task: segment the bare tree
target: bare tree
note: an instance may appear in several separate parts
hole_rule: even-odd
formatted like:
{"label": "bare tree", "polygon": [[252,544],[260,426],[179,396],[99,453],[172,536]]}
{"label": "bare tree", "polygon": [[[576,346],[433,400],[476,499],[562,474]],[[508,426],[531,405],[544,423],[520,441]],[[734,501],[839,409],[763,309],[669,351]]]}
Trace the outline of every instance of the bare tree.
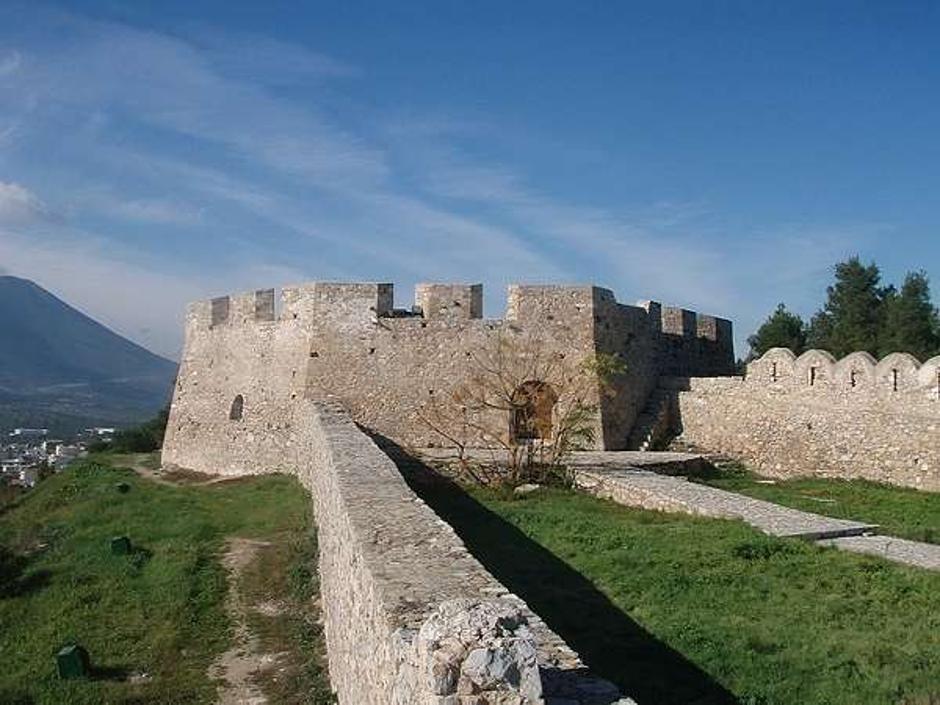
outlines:
{"label": "bare tree", "polygon": [[[574,450],[592,447],[595,443],[599,419],[598,408],[603,396],[612,394],[611,379],[625,371],[625,366],[618,356],[597,354],[578,357],[550,349],[535,337],[510,330],[502,332],[487,346],[470,354],[468,378],[449,393],[436,395],[418,416],[425,425],[456,451],[458,464],[465,476],[477,483],[517,485],[526,482],[570,483],[571,477],[564,465],[565,458]],[[486,448],[492,452],[492,462],[488,464],[473,463],[467,452],[470,447]]]}

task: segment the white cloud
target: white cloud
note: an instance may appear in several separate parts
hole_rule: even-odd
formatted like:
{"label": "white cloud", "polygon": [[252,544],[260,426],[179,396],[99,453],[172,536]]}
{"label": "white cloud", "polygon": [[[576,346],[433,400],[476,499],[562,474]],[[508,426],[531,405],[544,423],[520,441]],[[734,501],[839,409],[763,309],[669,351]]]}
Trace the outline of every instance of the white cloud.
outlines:
{"label": "white cloud", "polygon": [[70,195],[71,208],[78,213],[90,212],[121,221],[126,221],[134,223],[191,226],[203,223],[204,209],[185,201],[168,198],[142,198],[123,196],[105,184],[78,191]]}
{"label": "white cloud", "polygon": [[22,185],[12,182],[0,182],[0,223],[23,223],[42,219],[50,217],[51,212],[45,204],[34,194]]}
{"label": "white cloud", "polygon": [[[355,121],[339,118],[319,86],[327,80],[356,81],[358,70],[304,48],[259,37],[202,33],[187,39],[67,16],[70,32],[21,61],[19,53],[8,77],[15,90],[0,90],[0,112],[18,129],[12,152],[22,146],[23,163],[42,176],[43,195],[56,204],[72,203],[67,212],[78,221],[87,214],[123,221],[111,230],[64,228],[41,247],[21,233],[0,243],[2,260],[56,287],[129,334],[146,327],[141,340],[166,353],[179,341],[181,316],[186,300],[246,288],[315,278],[394,279],[404,286],[423,279],[481,280],[488,284],[488,310],[500,286],[512,281],[592,281],[614,289],[625,299],[648,297],[739,319],[739,338],[780,299],[792,300],[818,284],[820,271],[841,256],[843,240],[857,238],[863,227],[772,229],[719,236],[715,217],[702,203],[658,203],[643,207],[587,206],[532,187],[523,170],[462,154],[454,145],[468,130],[478,139],[497,127],[491,116],[474,116],[472,121],[451,120],[439,112],[415,115],[406,107],[390,121],[345,98],[343,108],[356,113]],[[21,225],[42,220],[48,209],[21,185],[0,183],[0,220]],[[200,228],[192,246],[160,253],[161,242],[133,237],[136,223],[165,225],[177,245],[183,238],[172,227]],[[302,102],[283,97],[295,93],[275,90],[285,84],[314,86]],[[197,274],[192,263],[201,248],[214,252]],[[47,176],[62,179],[55,190],[47,187]],[[36,154],[56,155],[44,165]],[[88,188],[89,174],[102,185]]]}
{"label": "white cloud", "polygon": [[232,292],[245,291],[290,281],[301,281],[305,278],[296,269],[251,263],[226,272],[208,273],[167,267],[165,263],[127,259],[107,241],[89,233],[81,233],[81,238],[48,236],[40,240],[10,229],[0,228],[0,259],[8,272],[35,281],[67,302],[122,335],[168,358],[178,359],[183,333],[183,316],[188,302]]}
{"label": "white cloud", "polygon": [[12,50],[4,55],[0,55],[0,78],[11,75],[17,72],[21,66],[22,60],[21,54],[17,50]]}
{"label": "white cloud", "polygon": [[275,86],[301,84],[338,78],[351,78],[359,75],[359,71],[353,67],[332,57],[312,51],[300,45],[250,33],[222,32],[211,30],[195,32],[191,37],[193,44],[199,47],[218,71],[237,80]]}

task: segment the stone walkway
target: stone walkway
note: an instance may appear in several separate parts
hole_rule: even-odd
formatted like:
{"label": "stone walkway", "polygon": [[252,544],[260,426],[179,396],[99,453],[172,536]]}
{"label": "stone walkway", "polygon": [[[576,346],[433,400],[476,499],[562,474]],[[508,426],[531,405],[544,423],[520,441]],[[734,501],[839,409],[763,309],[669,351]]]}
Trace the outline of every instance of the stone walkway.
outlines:
{"label": "stone walkway", "polygon": [[801,511],[689,481],[683,478],[662,475],[642,470],[579,469],[576,482],[583,489],[625,505],[711,517],[740,519],[769,535],[813,540],[860,535],[875,531],[877,526],[859,522],[836,519]]}
{"label": "stone walkway", "polygon": [[740,519],[769,535],[814,541],[842,550],[879,556],[889,560],[921,568],[940,570],[940,546],[878,535],[878,525],[832,518],[798,510],[689,481],[685,478],[659,474],[646,470],[618,467],[612,458],[601,464],[577,463],[576,482],[581,489],[624,505],[662,511],[677,512],[710,517]]}
{"label": "stone walkway", "polygon": [[887,536],[874,535],[870,536],[844,537],[820,542],[826,545],[849,551],[879,556],[885,559],[927,569],[940,570],[940,545],[923,543]]}

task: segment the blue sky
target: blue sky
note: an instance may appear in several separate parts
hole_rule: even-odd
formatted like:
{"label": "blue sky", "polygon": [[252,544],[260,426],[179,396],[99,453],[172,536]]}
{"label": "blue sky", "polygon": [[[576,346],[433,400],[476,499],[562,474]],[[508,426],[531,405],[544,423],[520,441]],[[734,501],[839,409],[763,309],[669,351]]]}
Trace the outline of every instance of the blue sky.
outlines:
{"label": "blue sky", "polygon": [[854,253],[877,261],[892,282],[911,269],[926,269],[940,291],[940,3],[891,2],[497,2],[355,3],[102,1],[58,4],[4,2],[0,10],[0,270],[34,279],[120,332],[165,355],[177,356],[185,301],[222,293],[320,279],[394,281],[398,305],[408,306],[416,281],[483,281],[487,316],[501,316],[507,282],[591,282],[613,289],[623,302],[649,298],[734,318],[741,343],[779,300],[808,315],[821,303],[833,263]]}

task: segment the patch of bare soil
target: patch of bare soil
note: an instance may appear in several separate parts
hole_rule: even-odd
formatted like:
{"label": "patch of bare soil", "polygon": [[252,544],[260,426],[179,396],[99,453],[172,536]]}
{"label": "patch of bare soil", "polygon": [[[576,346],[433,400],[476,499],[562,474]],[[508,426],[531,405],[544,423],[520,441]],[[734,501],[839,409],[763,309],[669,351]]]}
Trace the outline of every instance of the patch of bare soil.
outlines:
{"label": "patch of bare soil", "polygon": [[238,476],[232,477],[220,475],[216,475],[178,468],[151,467],[145,464],[135,463],[129,467],[139,475],[160,484],[176,486],[202,486],[223,483],[244,481],[244,477]]}
{"label": "patch of bare soil", "polygon": [[258,556],[259,551],[272,544],[268,542],[236,537],[228,540],[222,563],[228,572],[230,586],[226,606],[235,626],[233,644],[210,668],[209,676],[221,681],[218,704],[223,705],[263,705],[269,702],[258,682],[267,672],[277,668],[281,654],[263,653],[258,636],[250,629],[248,615],[253,606],[246,603],[239,589],[242,573]]}

